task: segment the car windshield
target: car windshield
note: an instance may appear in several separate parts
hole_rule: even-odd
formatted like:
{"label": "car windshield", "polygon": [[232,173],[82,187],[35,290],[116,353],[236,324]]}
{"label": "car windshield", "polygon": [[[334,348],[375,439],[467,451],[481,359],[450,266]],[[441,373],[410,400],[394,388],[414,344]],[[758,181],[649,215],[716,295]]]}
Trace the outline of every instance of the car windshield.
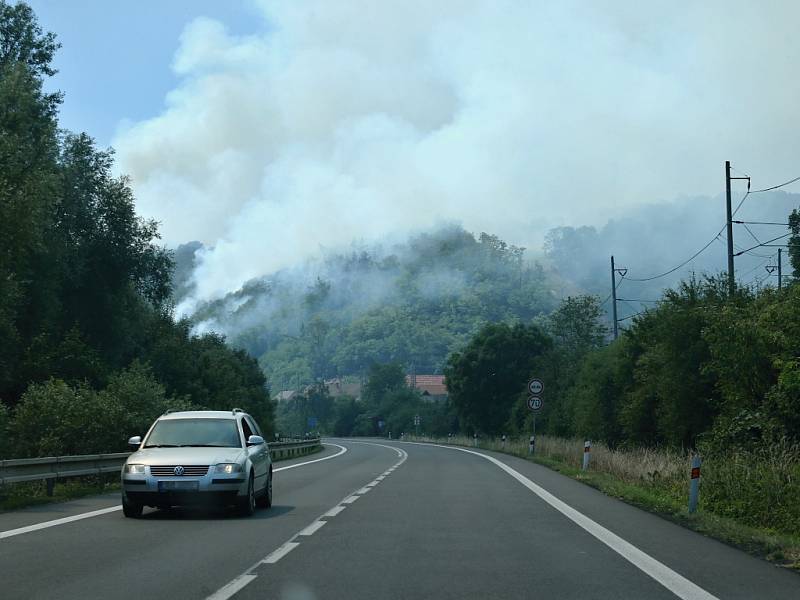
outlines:
{"label": "car windshield", "polygon": [[183,447],[187,446],[202,447],[240,447],[241,443],[235,419],[214,419],[200,418],[198,419],[168,419],[158,421],[146,441],[145,448],[160,447]]}

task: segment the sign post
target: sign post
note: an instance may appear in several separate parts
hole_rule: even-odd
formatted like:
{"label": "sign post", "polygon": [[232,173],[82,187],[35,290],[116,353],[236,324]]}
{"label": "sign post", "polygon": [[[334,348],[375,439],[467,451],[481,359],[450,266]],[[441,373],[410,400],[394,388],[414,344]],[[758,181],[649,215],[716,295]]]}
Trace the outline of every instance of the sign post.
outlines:
{"label": "sign post", "polygon": [[541,379],[534,377],[529,380],[527,384],[527,389],[530,395],[528,398],[527,403],[528,408],[533,412],[533,430],[529,445],[529,454],[533,455],[535,451],[535,437],[536,413],[543,407],[543,402],[541,395],[544,389],[544,384]]}
{"label": "sign post", "polygon": [[697,509],[699,490],[700,471],[701,463],[699,455],[695,454],[692,458],[691,468],[690,483],[689,505],[688,509],[689,513],[694,513]]}
{"label": "sign post", "polygon": [[591,447],[591,441],[586,439],[584,446],[584,450],[582,466],[582,470],[586,471],[588,468],[590,459]]}

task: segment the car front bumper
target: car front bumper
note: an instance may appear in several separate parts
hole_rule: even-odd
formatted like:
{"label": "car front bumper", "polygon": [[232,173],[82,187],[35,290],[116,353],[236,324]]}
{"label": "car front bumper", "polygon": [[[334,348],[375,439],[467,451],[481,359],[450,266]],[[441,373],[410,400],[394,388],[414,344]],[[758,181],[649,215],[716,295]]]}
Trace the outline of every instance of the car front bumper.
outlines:
{"label": "car front bumper", "polygon": [[[205,476],[152,476],[148,467],[145,474],[122,473],[122,490],[128,500],[148,506],[202,504],[225,504],[234,503],[238,497],[246,497],[248,490],[248,481],[243,473],[226,474],[213,472],[213,466]],[[175,484],[193,486],[192,490],[164,488]]]}

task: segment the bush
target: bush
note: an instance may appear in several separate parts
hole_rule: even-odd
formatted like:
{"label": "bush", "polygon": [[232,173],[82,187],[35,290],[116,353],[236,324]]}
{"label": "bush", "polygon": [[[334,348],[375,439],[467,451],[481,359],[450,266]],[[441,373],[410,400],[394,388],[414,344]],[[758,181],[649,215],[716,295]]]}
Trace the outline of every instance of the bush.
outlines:
{"label": "bush", "polygon": [[52,456],[103,453],[127,450],[126,441],[131,435],[143,435],[153,420],[168,408],[189,409],[193,406],[184,399],[177,400],[166,397],[164,389],[151,375],[148,368],[135,361],[130,367],[110,377],[108,386],[98,393],[85,384],[79,384],[73,387],[61,380],[52,379],[44,383],[31,385],[23,395],[14,413],[10,428],[13,446],[10,452],[17,457]]}

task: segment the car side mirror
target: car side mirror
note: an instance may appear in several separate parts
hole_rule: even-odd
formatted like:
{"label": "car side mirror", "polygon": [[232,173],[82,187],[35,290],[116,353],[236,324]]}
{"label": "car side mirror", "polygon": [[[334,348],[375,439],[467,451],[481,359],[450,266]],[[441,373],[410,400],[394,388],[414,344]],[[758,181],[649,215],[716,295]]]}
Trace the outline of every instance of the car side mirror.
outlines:
{"label": "car side mirror", "polygon": [[141,442],[141,436],[135,436],[128,439],[128,445],[137,447],[140,446]]}
{"label": "car side mirror", "polygon": [[265,443],[265,441],[262,436],[256,435],[250,435],[247,441],[247,445],[249,446],[254,445],[260,445]]}

